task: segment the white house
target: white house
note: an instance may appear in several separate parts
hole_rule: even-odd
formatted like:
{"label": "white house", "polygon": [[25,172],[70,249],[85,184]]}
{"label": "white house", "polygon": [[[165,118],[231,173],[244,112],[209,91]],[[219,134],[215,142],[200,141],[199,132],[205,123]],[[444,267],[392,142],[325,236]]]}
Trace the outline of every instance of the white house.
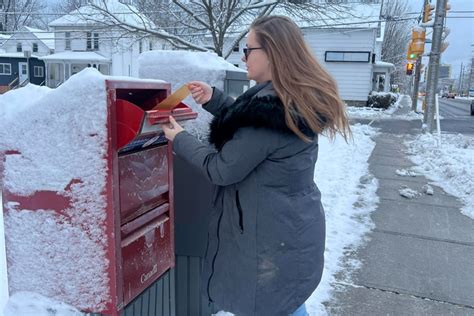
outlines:
{"label": "white house", "polygon": [[39,29],[24,26],[18,31],[14,33],[10,36],[4,40],[0,47],[5,53],[21,53],[28,52],[31,54],[38,56],[43,56],[48,55],[54,52],[54,33]]}
{"label": "white house", "polygon": [[[74,74],[87,67],[95,67],[105,75],[138,77],[138,55],[144,51],[162,47],[162,43],[142,34],[128,34],[109,18],[90,5],[85,5],[51,22],[48,26],[55,32],[55,54],[40,58],[46,62],[47,86],[56,87]],[[107,0],[107,9],[114,14],[123,22],[144,28],[155,28],[153,23],[132,6],[123,4],[116,0]]]}
{"label": "white house", "polygon": [[[394,65],[380,61],[381,51],[381,44],[383,40],[383,23],[379,23],[381,4],[353,4],[349,12],[328,12],[323,19],[322,15],[304,20],[300,18],[293,18],[301,28],[308,44],[319,61],[337,81],[341,96],[349,105],[365,105],[370,91],[390,91],[390,73],[395,70]],[[244,68],[245,64],[241,61],[242,49],[245,45],[245,38],[239,44],[239,51],[234,51],[227,61]],[[276,11],[272,14],[289,15],[283,11]]]}

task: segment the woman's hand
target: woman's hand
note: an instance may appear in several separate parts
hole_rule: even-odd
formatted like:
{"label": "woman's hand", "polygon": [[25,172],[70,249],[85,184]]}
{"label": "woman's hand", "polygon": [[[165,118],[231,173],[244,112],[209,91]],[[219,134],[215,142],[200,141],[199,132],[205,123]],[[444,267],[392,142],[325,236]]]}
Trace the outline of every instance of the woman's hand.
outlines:
{"label": "woman's hand", "polygon": [[175,120],[172,116],[169,116],[169,120],[170,122],[166,124],[161,124],[161,128],[162,128],[165,134],[165,136],[168,140],[173,141],[176,135],[184,130]]}
{"label": "woman's hand", "polygon": [[200,81],[191,81],[187,85],[196,103],[201,104],[207,103],[211,99],[213,92],[212,87],[205,83]]}

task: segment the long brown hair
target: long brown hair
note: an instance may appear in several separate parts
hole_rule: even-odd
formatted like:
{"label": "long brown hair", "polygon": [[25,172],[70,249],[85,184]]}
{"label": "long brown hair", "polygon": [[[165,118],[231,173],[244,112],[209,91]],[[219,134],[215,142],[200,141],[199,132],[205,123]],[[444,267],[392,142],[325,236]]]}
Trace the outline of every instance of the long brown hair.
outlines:
{"label": "long brown hair", "polygon": [[289,128],[304,141],[311,141],[298,129],[298,116],[302,117],[308,126],[316,133],[326,133],[332,140],[338,132],[347,140],[351,135],[350,129],[344,103],[340,98],[335,80],[318,62],[313,56],[303,37],[302,33],[296,24],[289,18],[282,16],[268,16],[259,18],[252,23],[250,29],[254,31],[257,40],[268,56],[272,75],[272,82],[277,94],[284,106],[286,122]]}

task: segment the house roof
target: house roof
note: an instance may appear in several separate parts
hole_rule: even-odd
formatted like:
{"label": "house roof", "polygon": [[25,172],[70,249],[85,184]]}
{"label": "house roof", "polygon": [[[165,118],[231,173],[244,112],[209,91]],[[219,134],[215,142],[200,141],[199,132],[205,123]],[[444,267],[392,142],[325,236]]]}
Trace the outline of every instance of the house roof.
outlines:
{"label": "house roof", "polygon": [[[103,13],[97,8],[90,5],[85,5],[49,23],[49,27],[68,26],[74,26],[83,25],[81,26],[94,25],[104,23],[116,25],[118,21],[115,21]],[[104,0],[97,2],[97,6],[103,9],[107,9],[107,11],[113,14],[123,23],[137,27],[150,29],[155,27],[154,23],[141,13],[133,6],[120,3],[118,0]]]}
{"label": "house roof", "polygon": [[[290,17],[300,28],[335,29],[377,29],[380,18],[380,14],[381,4],[368,4],[354,3],[346,4],[342,3],[340,4],[326,4],[324,9],[319,10],[318,12],[305,9],[296,9],[289,11],[283,7],[279,7],[272,11],[271,15],[280,15]],[[233,33],[239,33],[247,29],[253,21],[247,17],[243,17],[242,23],[240,23],[230,30]]]}
{"label": "house roof", "polygon": [[53,49],[55,48],[54,32],[48,32],[44,30],[29,27],[25,26],[24,28],[35,35],[38,39],[44,43],[48,48]]}
{"label": "house roof", "polygon": [[314,27],[321,28],[342,28],[346,29],[357,28],[377,28],[380,15],[381,4],[341,4],[341,7],[328,8],[324,11],[318,12],[311,12],[305,11],[301,12],[295,11],[290,14],[286,13],[283,9],[279,8],[271,13],[278,15],[285,15],[290,17],[297,23],[300,28],[310,28]]}
{"label": "house roof", "polygon": [[[0,57],[17,58],[26,58],[23,52],[7,53],[0,52]],[[32,55],[29,57],[38,58],[40,57],[36,55]]]}
{"label": "house roof", "polygon": [[374,64],[375,67],[378,68],[387,68],[391,71],[394,71],[396,68],[394,64],[392,63],[381,61],[375,61]]}
{"label": "house roof", "polygon": [[61,52],[41,57],[39,59],[47,61],[78,61],[99,62],[109,62],[111,60],[95,52]]}

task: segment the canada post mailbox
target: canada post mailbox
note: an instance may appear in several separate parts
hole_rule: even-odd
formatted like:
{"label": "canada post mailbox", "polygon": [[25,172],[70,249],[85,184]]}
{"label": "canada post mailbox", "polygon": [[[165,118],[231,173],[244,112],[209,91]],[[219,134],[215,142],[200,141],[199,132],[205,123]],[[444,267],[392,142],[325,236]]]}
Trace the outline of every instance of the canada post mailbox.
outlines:
{"label": "canada post mailbox", "polygon": [[[108,264],[106,271],[110,301],[104,303],[102,309],[85,311],[99,314],[117,316],[123,308],[167,271],[175,266],[174,233],[173,169],[172,150],[159,125],[169,121],[169,115],[173,115],[178,122],[196,118],[197,114],[181,102],[173,110],[152,110],[156,104],[171,94],[171,84],[163,82],[115,80],[105,79],[105,86],[107,97],[107,172],[105,188],[106,203],[104,224],[107,237],[105,248]],[[60,214],[67,208],[70,201],[54,198],[54,194],[48,191],[36,192],[34,196],[26,197],[17,196],[4,190],[4,204],[13,202],[22,207],[30,209],[44,207]],[[5,154],[20,154],[14,151]]]}

